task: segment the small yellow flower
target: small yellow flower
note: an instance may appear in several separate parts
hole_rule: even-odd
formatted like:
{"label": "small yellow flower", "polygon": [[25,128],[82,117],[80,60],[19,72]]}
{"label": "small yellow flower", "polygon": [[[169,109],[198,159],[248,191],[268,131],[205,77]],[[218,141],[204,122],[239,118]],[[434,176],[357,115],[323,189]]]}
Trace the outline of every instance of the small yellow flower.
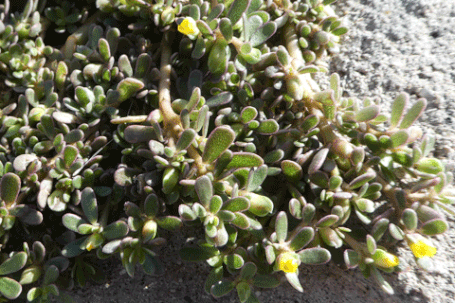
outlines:
{"label": "small yellow flower", "polygon": [[182,20],[177,20],[178,26],[178,31],[185,35],[189,36],[192,40],[193,39],[199,34],[199,30],[197,26],[196,22],[193,18],[189,17],[187,17]]}
{"label": "small yellow flower", "polygon": [[86,247],[87,251],[91,251],[94,247],[95,248],[92,244],[93,243],[89,242]]}
{"label": "small yellow flower", "polygon": [[298,257],[291,253],[287,252],[286,254],[286,252],[279,255],[278,260],[278,269],[281,270],[286,273],[296,273],[300,264]]}
{"label": "small yellow flower", "polygon": [[399,263],[399,258],[396,256],[384,250],[380,249],[376,249],[376,253],[372,256],[375,265],[385,268],[389,268],[397,266]]}
{"label": "small yellow flower", "polygon": [[416,258],[431,257],[435,255],[437,251],[436,247],[432,246],[427,240],[426,242],[423,238],[421,239],[420,239],[416,242],[410,243],[409,246],[411,250]]}

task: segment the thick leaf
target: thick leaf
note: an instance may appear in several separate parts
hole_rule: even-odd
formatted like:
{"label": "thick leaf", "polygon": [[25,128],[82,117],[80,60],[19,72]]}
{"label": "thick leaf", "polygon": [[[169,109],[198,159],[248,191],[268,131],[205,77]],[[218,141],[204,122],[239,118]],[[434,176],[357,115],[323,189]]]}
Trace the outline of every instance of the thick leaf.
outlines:
{"label": "thick leaf", "polygon": [[230,127],[226,126],[219,126],[213,130],[207,140],[202,157],[202,160],[206,163],[210,163],[217,159],[224,151],[226,151],[233,142],[235,138],[235,134]]}
{"label": "thick leaf", "polygon": [[208,208],[210,204],[210,201],[213,195],[213,191],[212,182],[208,176],[204,175],[203,175],[196,180],[195,185],[195,189],[197,194],[199,198],[199,202],[206,208]]}
{"label": "thick leaf", "polygon": [[195,130],[191,129],[186,129],[181,135],[179,139],[176,144],[176,151],[186,150],[193,142],[196,136],[196,134]]}
{"label": "thick leaf", "polygon": [[439,219],[435,219],[427,222],[422,226],[422,232],[426,235],[432,236],[444,233],[448,228],[448,224],[445,220]]}
{"label": "thick leaf", "polygon": [[127,78],[123,80],[117,85],[117,89],[116,89],[119,94],[119,98],[116,102],[122,102],[134,96],[137,92],[143,88],[144,88],[144,83],[141,81],[137,79],[133,78]]}
{"label": "thick leaf", "polygon": [[376,173],[373,171],[369,171],[357,177],[349,183],[350,190],[351,189],[353,189],[358,188],[370,181],[376,177]]}
{"label": "thick leaf", "polygon": [[294,251],[297,251],[301,249],[307,245],[313,240],[314,236],[314,231],[312,227],[302,227],[297,233],[291,240],[290,244],[289,245],[290,249]]}
{"label": "thick leaf", "polygon": [[300,180],[302,178],[303,174],[302,167],[297,163],[293,161],[289,160],[283,160],[285,161],[281,161],[281,165],[282,173],[286,176],[288,180],[292,182],[296,182]]}
{"label": "thick leaf", "polygon": [[182,222],[179,218],[172,216],[166,216],[162,217],[156,218],[156,221],[160,227],[167,230],[174,231],[181,227],[182,226]]}
{"label": "thick leaf", "polygon": [[318,232],[323,241],[328,245],[332,247],[338,248],[342,246],[343,242],[339,235],[332,229],[328,227],[323,227],[325,228],[319,228]]}
{"label": "thick leaf", "polygon": [[311,248],[305,249],[298,253],[299,256],[302,263],[307,264],[315,265],[323,264],[331,260],[331,255],[329,251],[327,249],[319,247],[313,247],[315,248]]}
{"label": "thick leaf", "polygon": [[78,233],[78,229],[79,225],[83,224],[87,224],[87,221],[76,215],[71,213],[68,213],[64,215],[62,219],[63,225],[70,230],[74,232]]}
{"label": "thick leaf", "polygon": [[261,195],[253,193],[249,193],[244,196],[249,199],[250,203],[250,206],[249,211],[257,216],[262,217],[272,213],[274,206],[273,202],[268,197]]}
{"label": "thick leaf", "polygon": [[42,271],[42,269],[38,266],[31,266],[27,268],[22,272],[21,277],[19,283],[22,285],[30,284],[35,282],[40,278]]}
{"label": "thick leaf", "polygon": [[275,227],[276,237],[277,241],[281,243],[285,241],[287,237],[288,227],[288,222],[286,212],[282,211],[280,212],[279,212],[276,218]]}
{"label": "thick leaf", "polygon": [[241,197],[236,197],[231,199],[227,201],[226,202],[222,208],[224,210],[228,210],[234,212],[243,211],[248,209],[250,205],[250,203],[248,199],[240,196]]}
{"label": "thick leaf", "polygon": [[73,146],[69,145],[70,146],[66,146],[63,153],[64,153],[64,162],[66,167],[69,168],[73,163],[76,159],[79,154],[79,152],[77,148]]}
{"label": "thick leaf", "polygon": [[[151,126],[133,125],[131,125],[126,128],[124,132],[125,140],[130,143],[135,143],[146,142],[157,139],[155,128]],[[155,143],[157,141],[153,141],[154,145],[159,145]],[[153,151],[152,147],[150,149]]]}
{"label": "thick leaf", "polygon": [[256,275],[257,271],[257,266],[252,262],[249,262],[245,263],[240,273],[240,275],[241,279],[245,280],[249,280],[253,278]]}
{"label": "thick leaf", "polygon": [[218,39],[212,47],[210,51],[207,63],[210,72],[216,77],[218,77],[225,73],[230,55],[230,50],[226,40],[222,39]]}
{"label": "thick leaf", "polygon": [[246,190],[249,191],[254,191],[258,189],[262,184],[266,178],[267,176],[268,171],[268,167],[266,165],[262,165],[256,169],[254,168],[251,170],[249,175]]}
{"label": "thick leaf", "polygon": [[230,254],[224,256],[223,261],[227,266],[230,269],[239,269],[244,265],[244,261],[242,257],[238,254]]}
{"label": "thick leaf", "polygon": [[212,269],[207,277],[207,278],[205,282],[204,288],[206,292],[206,293],[210,294],[211,287],[222,279],[223,275],[223,266],[219,266]]}
{"label": "thick leaf", "polygon": [[401,94],[397,96],[392,105],[390,122],[391,126],[389,127],[393,128],[397,126],[401,121],[404,115],[404,110],[409,100],[409,95],[405,93],[401,93]]}
{"label": "thick leaf", "polygon": [[355,251],[351,249],[346,249],[344,252],[344,260],[348,268],[353,268],[359,265],[360,258],[359,254]]}
{"label": "thick leaf", "polygon": [[241,303],[245,303],[250,298],[252,290],[251,289],[250,285],[246,282],[242,281],[236,285],[236,288],[239,299]]}
{"label": "thick leaf", "polygon": [[89,223],[94,224],[98,221],[98,209],[96,197],[94,192],[92,188],[91,188],[86,187],[81,193],[81,205],[84,213]]}
{"label": "thick leaf", "polygon": [[0,280],[0,293],[6,298],[11,300],[15,299],[20,295],[22,291],[22,287],[21,284],[14,280],[8,277],[1,277]]}
{"label": "thick leaf", "polygon": [[206,105],[210,108],[219,107],[217,106],[225,105],[231,102],[233,98],[233,94],[230,92],[223,92],[211,97],[206,101]]}
{"label": "thick leaf", "polygon": [[241,213],[235,213],[235,219],[232,221],[230,223],[242,229],[246,229],[250,227],[250,223],[251,224],[249,219],[245,214]]}
{"label": "thick leaf", "polygon": [[303,292],[303,288],[299,280],[298,275],[297,273],[292,272],[290,273],[285,273],[285,276],[287,280],[291,285],[294,288],[300,292]]}
{"label": "thick leaf", "polygon": [[327,227],[331,226],[336,223],[339,219],[340,218],[336,215],[332,214],[331,215],[327,215],[320,219],[316,224],[317,227]]}
{"label": "thick leaf", "polygon": [[227,15],[228,18],[230,19],[233,26],[240,20],[243,14],[247,9],[250,3],[250,0],[234,0],[234,1],[231,6]]}
{"label": "thick leaf", "polygon": [[439,160],[435,158],[422,158],[416,165],[416,169],[422,172],[429,174],[437,174],[443,171],[444,171],[444,167],[443,163]]}
{"label": "thick leaf", "polygon": [[3,262],[0,266],[0,275],[7,275],[18,271],[24,267],[27,261],[27,254],[24,252],[20,252]]}
{"label": "thick leaf", "polygon": [[220,281],[216,283],[211,287],[211,294],[216,298],[218,298],[227,294],[234,289],[235,285],[233,282],[229,281]]}
{"label": "thick leaf", "polygon": [[371,105],[371,106],[366,107],[356,113],[355,120],[358,122],[366,122],[374,119],[379,115],[380,111],[380,110],[379,106],[375,105]]}
{"label": "thick leaf", "polygon": [[278,131],[279,130],[279,126],[277,121],[273,119],[269,119],[261,122],[259,126],[256,130],[260,133],[266,135],[272,134]]}
{"label": "thick leaf", "polygon": [[227,18],[223,18],[220,20],[219,27],[219,28],[224,37],[227,41],[229,41],[231,40],[233,36],[233,32],[231,20]]}
{"label": "thick leaf", "polygon": [[390,136],[390,138],[392,145],[392,146],[390,147],[395,148],[404,144],[407,143],[408,140],[410,136],[408,131],[406,130],[399,130]]}
{"label": "thick leaf", "polygon": [[8,172],[1,178],[0,185],[0,194],[1,200],[5,202],[8,205],[12,204],[15,202],[20,190],[21,184],[21,180],[16,174]]}
{"label": "thick leaf", "polygon": [[236,168],[249,167],[258,167],[262,165],[263,165],[263,159],[259,156],[256,154],[248,152],[235,152],[237,153],[233,153],[233,157],[232,159],[226,167],[226,169]]}
{"label": "thick leaf", "polygon": [[277,29],[277,26],[275,22],[271,21],[271,22],[266,23],[253,33],[249,41],[253,47],[259,46],[269,39],[270,37],[274,35]]}
{"label": "thick leaf", "polygon": [[422,114],[426,107],[427,103],[425,99],[420,99],[411,107],[403,118],[399,127],[401,129],[406,129],[410,127]]}
{"label": "thick leaf", "polygon": [[320,150],[314,155],[312,160],[308,168],[308,173],[311,174],[315,173],[318,170],[322,167],[329,151],[329,149],[327,148],[323,148]]}
{"label": "thick leaf", "polygon": [[105,227],[102,234],[106,239],[107,240],[111,240],[123,237],[128,233],[128,227],[126,223],[124,222],[119,220],[119,221],[114,222]]}
{"label": "thick leaf", "polygon": [[417,214],[413,209],[409,208],[408,208],[404,210],[402,214],[402,220],[407,230],[414,230],[417,228],[418,220]]}

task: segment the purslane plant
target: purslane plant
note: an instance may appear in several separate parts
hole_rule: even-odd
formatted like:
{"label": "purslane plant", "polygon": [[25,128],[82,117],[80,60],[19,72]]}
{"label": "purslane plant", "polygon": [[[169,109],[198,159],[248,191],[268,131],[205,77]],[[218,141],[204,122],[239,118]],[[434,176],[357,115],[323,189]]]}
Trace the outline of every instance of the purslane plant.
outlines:
{"label": "purslane plant", "polygon": [[386,113],[372,99],[344,98],[338,74],[329,76],[330,88],[322,91],[311,75],[327,73],[328,59],[339,51],[340,37],[348,31],[330,5],[336,0],[218,0],[212,1],[90,0],[71,2],[64,0],[29,0],[23,5],[6,0],[0,7],[0,123],[0,301],[49,302],[51,295],[67,301],[67,289],[104,277],[95,260],[118,256],[130,277],[140,265],[147,274],[159,274],[165,269],[153,247],[165,244],[163,230],[175,231],[184,225],[200,231],[197,244],[180,249],[181,259],[206,262],[212,269],[203,288],[217,298],[235,289],[241,302],[258,302],[252,288],[275,288],[285,278],[297,291],[304,291],[298,277],[299,267],[327,263],[335,253],[343,256],[347,268],[358,267],[366,277],[372,276],[385,292],[394,293],[382,274],[400,270],[399,258],[393,248],[405,242],[414,255],[418,266],[428,269],[437,250],[430,237],[447,231],[446,213],[453,215],[452,173],[446,172],[442,161],[431,156],[435,140],[414,124],[427,106],[424,98],[412,102],[406,93],[399,94]]}

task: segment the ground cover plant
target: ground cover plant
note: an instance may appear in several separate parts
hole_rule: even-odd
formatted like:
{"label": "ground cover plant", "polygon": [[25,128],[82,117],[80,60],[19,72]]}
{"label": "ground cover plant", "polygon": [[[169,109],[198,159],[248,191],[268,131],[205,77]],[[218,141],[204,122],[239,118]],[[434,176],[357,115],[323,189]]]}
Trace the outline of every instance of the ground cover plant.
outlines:
{"label": "ground cover plant", "polygon": [[1,127],[0,155],[1,239],[0,290],[3,302],[15,299],[46,303],[52,295],[66,301],[65,290],[84,285],[88,279],[100,280],[103,276],[96,264],[96,260],[118,256],[130,276],[140,267],[147,273],[157,275],[165,270],[153,248],[166,243],[162,236],[183,226],[201,231],[198,244],[181,249],[181,258],[191,261],[205,261],[213,268],[206,281],[205,290],[217,298],[235,289],[241,302],[256,302],[253,287],[274,288],[286,279],[295,289],[303,291],[298,279],[298,267],[342,259],[347,267],[358,267],[367,276],[372,276],[386,292],[394,292],[381,274],[400,270],[399,258],[392,251],[402,241],[413,251],[418,266],[428,269],[436,249],[429,238],[448,229],[443,213],[453,213],[452,173],[445,172],[443,162],[430,156],[435,141],[413,125],[427,105],[424,99],[410,101],[407,94],[398,95],[391,109],[380,109],[374,101],[343,97],[338,75],[330,75],[330,89],[321,90],[311,74],[324,75],[330,55],[338,53],[340,38],[347,30],[329,5],[335,1],[185,1],[151,2],[138,0],[122,1],[29,1],[25,3],[6,1],[0,8]]}

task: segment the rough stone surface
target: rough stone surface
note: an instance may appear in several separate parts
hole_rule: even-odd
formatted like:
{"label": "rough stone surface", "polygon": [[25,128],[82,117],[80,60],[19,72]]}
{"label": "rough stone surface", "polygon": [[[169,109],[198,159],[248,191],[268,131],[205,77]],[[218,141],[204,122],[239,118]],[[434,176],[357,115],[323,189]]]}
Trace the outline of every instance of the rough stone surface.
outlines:
{"label": "rough stone surface", "polygon": [[[435,155],[443,159],[449,169],[454,170],[455,159],[455,0],[340,0],[336,7],[351,29],[343,44],[341,53],[331,61],[331,71],[340,73],[346,96],[376,98],[383,109],[387,110],[399,92],[404,91],[410,94],[412,102],[422,97],[428,100],[427,111],[419,122],[426,131],[436,134],[437,140]],[[274,290],[255,290],[262,303],[282,302],[289,303],[300,302],[323,303],[364,302],[399,303],[408,302],[453,302],[455,297],[455,222],[453,218],[448,218],[451,230],[436,238],[437,253],[434,258],[434,269],[429,273],[416,268],[412,255],[406,247],[399,247],[398,252],[406,270],[398,274],[389,275],[385,278],[395,288],[395,295],[390,296],[382,292],[371,279],[365,279],[358,270],[347,270],[332,263],[322,266],[300,268],[300,277],[305,293],[299,293],[286,283]],[[125,303],[166,302],[181,303],[238,302],[235,292],[223,298],[215,299],[203,292],[204,280],[210,269],[204,264],[183,263],[176,254],[185,239],[182,234],[172,235],[167,247],[158,251],[167,267],[166,273],[159,277],[151,277],[138,272],[134,279],[130,279],[117,260],[101,263],[107,271],[107,282],[102,285],[89,284],[84,289],[75,289],[71,294],[77,302],[106,303]]]}

